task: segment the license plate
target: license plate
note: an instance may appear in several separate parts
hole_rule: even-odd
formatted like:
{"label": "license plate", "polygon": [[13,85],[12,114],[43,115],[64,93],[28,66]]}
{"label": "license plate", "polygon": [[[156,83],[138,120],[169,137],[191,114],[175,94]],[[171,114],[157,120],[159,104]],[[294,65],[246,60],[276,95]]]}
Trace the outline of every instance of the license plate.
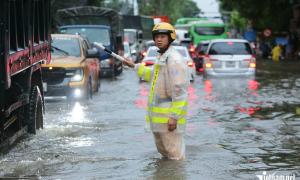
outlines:
{"label": "license plate", "polygon": [[47,83],[45,82],[43,82],[43,91],[46,92],[47,92]]}
{"label": "license plate", "polygon": [[229,68],[234,68],[235,66],[235,61],[229,61],[227,62],[226,63],[226,67]]}

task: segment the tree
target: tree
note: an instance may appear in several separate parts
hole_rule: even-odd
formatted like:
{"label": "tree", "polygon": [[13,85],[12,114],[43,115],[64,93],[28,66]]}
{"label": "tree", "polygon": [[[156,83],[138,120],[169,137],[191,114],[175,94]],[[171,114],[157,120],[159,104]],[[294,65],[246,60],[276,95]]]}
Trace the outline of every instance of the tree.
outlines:
{"label": "tree", "polygon": [[140,14],[152,16],[155,15],[166,15],[170,17],[171,21],[171,22],[175,22],[178,18],[183,17],[193,17],[198,16],[198,15],[201,11],[197,6],[197,5],[194,1],[190,0],[184,0],[186,1],[178,0],[138,0]]}
{"label": "tree", "polygon": [[252,20],[254,24],[254,28],[258,29],[271,28],[274,30],[283,31],[288,29],[289,25],[289,20],[291,16],[292,10],[292,6],[289,1],[285,0],[242,0],[219,0],[221,3],[221,9],[224,10],[231,11],[235,10],[243,17],[247,19]]}

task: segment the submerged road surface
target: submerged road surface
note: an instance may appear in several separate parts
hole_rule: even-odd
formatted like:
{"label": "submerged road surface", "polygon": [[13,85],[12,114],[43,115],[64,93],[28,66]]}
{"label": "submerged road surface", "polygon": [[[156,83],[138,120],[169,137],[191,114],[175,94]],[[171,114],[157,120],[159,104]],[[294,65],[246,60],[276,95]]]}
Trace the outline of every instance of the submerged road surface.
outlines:
{"label": "submerged road surface", "polygon": [[255,179],[272,174],[281,175],[293,175],[300,180],[300,115],[295,112],[300,110],[300,63],[296,62],[275,64],[267,61],[258,63],[257,77],[251,79],[241,78],[213,79],[204,79],[201,75],[197,76],[195,82],[189,86],[189,113],[185,139],[186,143],[186,161],[174,161],[162,159],[156,149],[152,135],[145,127],[145,111],[149,84],[139,82],[134,71],[127,70],[115,80],[106,79],[101,81],[100,93],[94,96],[92,101],[81,103],[69,103],[64,100],[46,101],[45,128],[34,135],[28,135],[14,146],[9,152],[1,155],[0,160],[0,177],[6,178],[15,177],[33,179],[82,179],[171,179],[197,179],[214,180]]}

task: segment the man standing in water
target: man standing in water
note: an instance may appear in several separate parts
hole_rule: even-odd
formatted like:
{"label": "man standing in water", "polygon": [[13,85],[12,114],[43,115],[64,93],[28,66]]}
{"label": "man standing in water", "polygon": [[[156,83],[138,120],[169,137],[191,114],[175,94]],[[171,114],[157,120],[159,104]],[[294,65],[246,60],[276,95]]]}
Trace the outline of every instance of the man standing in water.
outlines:
{"label": "man standing in water", "polygon": [[152,31],[152,36],[156,46],[159,48],[159,55],[153,69],[152,69],[141,64],[134,64],[129,60],[124,61],[125,65],[135,68],[138,72],[138,76],[146,81],[151,81],[151,87],[149,95],[146,120],[149,123],[154,136],[157,149],[162,155],[162,156],[170,159],[179,160],[185,158],[185,145],[183,136],[185,129],[187,109],[187,103],[188,94],[187,90],[189,82],[187,74],[187,65],[184,63],[183,58],[180,53],[171,46],[171,43],[175,40],[176,36],[174,27],[168,23],[160,23],[155,25]]}

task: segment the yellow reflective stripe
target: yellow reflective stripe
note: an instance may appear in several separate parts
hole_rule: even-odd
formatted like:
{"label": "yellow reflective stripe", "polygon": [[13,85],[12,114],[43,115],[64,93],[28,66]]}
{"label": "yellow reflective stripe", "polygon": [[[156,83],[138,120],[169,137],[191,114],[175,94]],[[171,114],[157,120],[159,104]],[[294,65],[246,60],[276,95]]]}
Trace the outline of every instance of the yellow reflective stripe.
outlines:
{"label": "yellow reflective stripe", "polygon": [[145,73],[144,71],[144,77],[143,77],[145,81],[150,81],[151,79],[151,69],[146,67],[144,69]]}
{"label": "yellow reflective stripe", "polygon": [[176,114],[177,115],[186,115],[187,113],[188,112],[181,109],[175,108],[171,108],[171,112]]}
{"label": "yellow reflective stripe", "polygon": [[149,123],[150,122],[150,118],[149,115],[146,115],[146,122]]}
{"label": "yellow reflective stripe", "polygon": [[153,96],[155,87],[159,72],[159,65],[155,64],[154,65],[154,77],[151,84],[151,88],[149,96],[149,103],[152,103],[153,101]]}
{"label": "yellow reflective stripe", "polygon": [[[163,117],[152,117],[152,123],[163,124],[169,123],[168,122],[169,118]],[[176,123],[181,124],[185,124],[186,123],[186,119],[184,118],[182,118],[176,121],[178,122]]]}
{"label": "yellow reflective stripe", "polygon": [[172,102],[172,104],[173,107],[178,107],[187,106],[188,102],[186,101],[176,101]]}
{"label": "yellow reflective stripe", "polygon": [[139,67],[137,72],[139,77],[142,77],[143,75],[143,71],[144,73],[145,66],[141,64]]}
{"label": "yellow reflective stripe", "polygon": [[160,113],[165,114],[170,113],[170,108],[155,107],[152,107],[152,112],[156,113]]}
{"label": "yellow reflective stripe", "polygon": [[[152,107],[152,111],[154,113],[159,113],[163,114],[174,113],[178,115],[186,115],[187,113],[187,112],[181,109],[177,108],[170,108],[156,107]],[[151,111],[149,108],[148,107],[148,111]]]}

